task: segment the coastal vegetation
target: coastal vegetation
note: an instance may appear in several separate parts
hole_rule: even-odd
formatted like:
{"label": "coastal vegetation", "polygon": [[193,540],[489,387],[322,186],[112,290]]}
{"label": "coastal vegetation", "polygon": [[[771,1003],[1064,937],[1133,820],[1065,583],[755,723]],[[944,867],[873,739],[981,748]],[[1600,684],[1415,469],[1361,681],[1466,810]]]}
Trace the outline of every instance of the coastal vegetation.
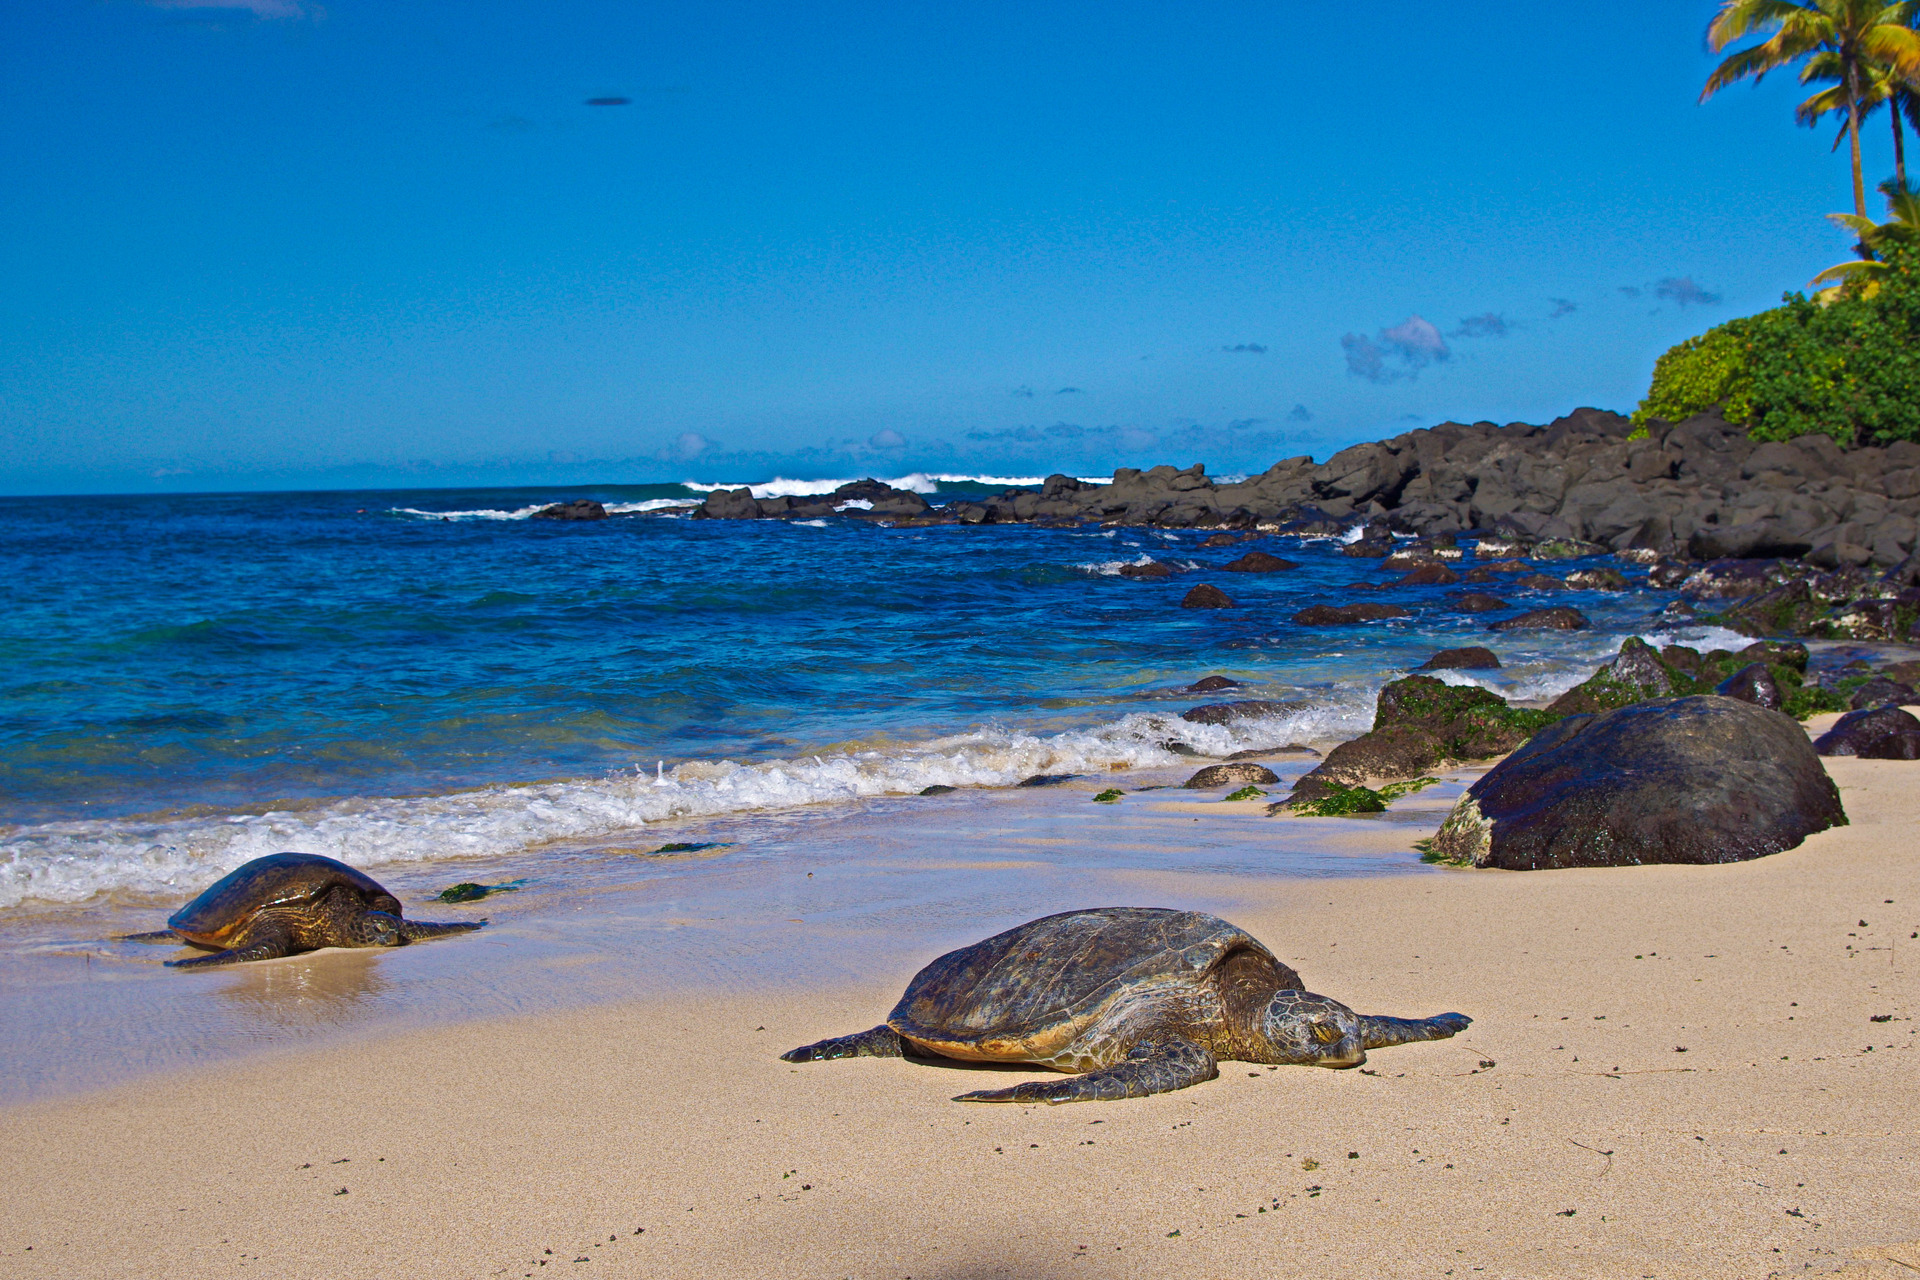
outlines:
{"label": "coastal vegetation", "polygon": [[[1832,116],[1842,117],[1840,140],[1849,146],[1854,211],[1828,217],[1856,236],[1855,257],[1814,277],[1815,294],[1788,293],[1779,307],[1728,322],[1670,348],[1657,362],[1649,391],[1633,417],[1642,429],[1654,420],[1678,421],[1713,409],[1760,441],[1783,441],[1821,433],[1847,448],[1920,439],[1920,242],[1920,202],[1907,182],[1904,122],[1920,122],[1920,2],[1884,4],[1869,0],[1726,0],[1708,28],[1707,43],[1716,53],[1749,36],[1768,36],[1728,55],[1707,79],[1701,101],[1731,85],[1795,65],[1802,85],[1820,87],[1796,107],[1796,119],[1811,127]],[[1891,218],[1880,224],[1867,217],[1866,184],[1860,142],[1863,121],[1885,108],[1891,124],[1896,174],[1881,185]]]}

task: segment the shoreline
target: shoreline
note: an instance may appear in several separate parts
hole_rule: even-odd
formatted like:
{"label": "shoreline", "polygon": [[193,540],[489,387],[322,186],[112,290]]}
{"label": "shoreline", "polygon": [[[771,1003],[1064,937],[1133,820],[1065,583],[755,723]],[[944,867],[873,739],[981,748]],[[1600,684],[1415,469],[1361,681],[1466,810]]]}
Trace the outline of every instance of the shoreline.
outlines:
{"label": "shoreline", "polygon": [[[0,1158],[34,1173],[0,1210],[7,1270],[20,1276],[213,1275],[543,1274],[580,1264],[617,1275],[1079,1276],[1300,1275],[1753,1276],[1837,1271],[1854,1250],[1920,1239],[1911,1121],[1920,877],[1910,846],[1920,800],[1906,762],[1827,760],[1853,821],[1779,855],[1730,865],[1256,880],[1208,871],[1127,870],[1111,880],[1137,901],[1211,900],[1300,970],[1310,986],[1372,1013],[1468,1012],[1476,1024],[1458,1039],[1377,1051],[1363,1073],[1223,1066],[1220,1080],[1155,1099],[1051,1108],[971,1107],[947,1101],[982,1073],[867,1059],[790,1068],[773,1055],[796,1044],[874,1023],[937,945],[924,925],[863,968],[802,990],[753,975],[608,1003],[391,1032],[142,1078],[84,1095],[0,1107]],[[1411,824],[1286,819],[1368,838],[1417,833]],[[831,951],[860,941],[816,924]]]}

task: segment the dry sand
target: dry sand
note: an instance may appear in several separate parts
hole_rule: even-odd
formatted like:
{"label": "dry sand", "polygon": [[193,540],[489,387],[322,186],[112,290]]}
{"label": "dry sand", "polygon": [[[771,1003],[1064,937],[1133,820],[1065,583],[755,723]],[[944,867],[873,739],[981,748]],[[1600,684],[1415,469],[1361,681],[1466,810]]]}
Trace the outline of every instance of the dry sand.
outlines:
{"label": "dry sand", "polygon": [[[1457,1008],[1477,1020],[1458,1040],[1378,1051],[1364,1072],[1224,1065],[1220,1080],[1153,1100],[1047,1108],[966,1106],[948,1101],[983,1073],[872,1059],[787,1067],[779,1050],[878,1022],[910,974],[805,996],[702,995],[428,1029],[148,1078],[98,1093],[0,1111],[0,1274],[16,1277],[743,1276],[822,1277],[1609,1277],[1920,1276],[1920,1184],[1915,961],[1920,959],[1919,764],[1831,760],[1854,824],[1747,865],[1526,873],[1476,873],[1263,883],[1235,916],[1322,991],[1366,1011],[1420,1016]],[[1173,885],[1138,875],[1139,902]]]}

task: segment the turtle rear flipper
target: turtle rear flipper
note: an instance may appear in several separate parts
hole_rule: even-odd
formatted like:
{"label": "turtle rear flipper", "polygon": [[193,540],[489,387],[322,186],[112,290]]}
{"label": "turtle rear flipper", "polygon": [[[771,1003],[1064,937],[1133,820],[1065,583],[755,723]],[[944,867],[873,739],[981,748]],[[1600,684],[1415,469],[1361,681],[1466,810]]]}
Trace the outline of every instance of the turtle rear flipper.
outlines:
{"label": "turtle rear flipper", "polygon": [[1359,1016],[1360,1034],[1364,1048],[1370,1050],[1407,1043],[1448,1038],[1466,1029],[1472,1022],[1466,1015],[1451,1012],[1426,1019],[1404,1019],[1380,1016]]}
{"label": "turtle rear flipper", "polygon": [[1170,1037],[1158,1043],[1136,1045],[1122,1062],[1081,1075],[1053,1081],[1029,1082],[1008,1089],[975,1091],[955,1097],[954,1101],[1064,1104],[1072,1102],[1117,1100],[1173,1091],[1218,1077],[1217,1061],[1211,1052],[1180,1037]]}
{"label": "turtle rear flipper", "polygon": [[829,1039],[800,1047],[781,1055],[781,1061],[801,1063],[863,1056],[882,1057],[905,1057],[904,1044],[901,1036],[888,1025],[883,1024],[867,1031]]}
{"label": "turtle rear flipper", "polygon": [[169,944],[181,944],[182,940],[177,933],[170,929],[116,936],[114,941],[160,945]]}
{"label": "turtle rear flipper", "polygon": [[180,968],[197,968],[223,966],[250,961],[283,957],[293,953],[292,939],[284,928],[253,931],[237,946],[207,955],[165,962],[167,967]]}

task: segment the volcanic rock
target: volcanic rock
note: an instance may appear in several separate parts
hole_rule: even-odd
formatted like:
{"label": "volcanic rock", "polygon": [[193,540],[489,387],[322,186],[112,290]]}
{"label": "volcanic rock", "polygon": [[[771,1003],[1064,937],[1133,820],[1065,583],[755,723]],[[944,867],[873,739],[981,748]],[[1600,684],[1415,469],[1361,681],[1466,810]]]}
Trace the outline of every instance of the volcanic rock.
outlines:
{"label": "volcanic rock", "polygon": [[1242,719],[1286,714],[1299,709],[1301,704],[1262,700],[1249,700],[1240,702],[1209,704],[1194,708],[1184,713],[1181,718],[1192,723],[1219,725]]}
{"label": "volcanic rock", "polygon": [[1190,609],[1213,608],[1236,608],[1235,602],[1220,589],[1209,584],[1202,583],[1193,587],[1181,601],[1181,607]]}
{"label": "volcanic rock", "polygon": [[589,499],[578,499],[570,502],[551,505],[533,513],[532,518],[568,521],[595,521],[609,518],[606,509],[600,502]]}
{"label": "volcanic rock", "polygon": [[1466,592],[1455,594],[1449,597],[1455,608],[1468,613],[1480,613],[1504,611],[1514,607],[1507,602],[1491,595],[1479,593]]}
{"label": "volcanic rock", "polygon": [[1756,858],[1794,847],[1809,834],[1847,822],[1838,792],[1797,723],[1782,714],[1729,698],[1696,696],[1650,701],[1592,716],[1570,716],[1542,730],[1474,785],[1453,810],[1433,842],[1434,853],[1454,863],[1519,870],[1660,863],[1723,863]]}
{"label": "volcanic rock", "polygon": [[1189,693],[1208,693],[1221,690],[1241,687],[1241,682],[1220,675],[1212,675],[1201,679],[1181,691]]}
{"label": "volcanic rock", "polygon": [[1492,631],[1509,631],[1535,629],[1575,630],[1588,628],[1590,624],[1585,615],[1569,607],[1552,607],[1531,611],[1490,625],[1488,629]]}
{"label": "volcanic rock", "polygon": [[1268,573],[1294,569],[1298,567],[1297,563],[1260,551],[1251,551],[1221,567],[1228,571],[1250,573]]}
{"label": "volcanic rock", "polygon": [[1477,646],[1445,649],[1436,653],[1415,670],[1419,671],[1449,669],[1477,670],[1498,669],[1501,665],[1497,656],[1489,649]]}
{"label": "volcanic rock", "polygon": [[1900,707],[1884,706],[1878,708],[1853,711],[1841,717],[1830,730],[1814,742],[1814,749],[1822,756],[1854,756],[1862,759],[1920,760],[1920,720]]}
{"label": "volcanic rock", "polygon": [[1243,762],[1214,765],[1199,770],[1182,785],[1189,789],[1206,789],[1234,784],[1251,785],[1270,785],[1280,782],[1279,777],[1270,770],[1257,764]]}
{"label": "volcanic rock", "polygon": [[1296,613],[1291,620],[1296,624],[1306,626],[1348,625],[1394,618],[1411,617],[1409,611],[1398,606],[1374,603],[1360,603],[1342,606],[1315,605]]}
{"label": "volcanic rock", "polygon": [[1720,696],[1735,699],[1768,709],[1779,710],[1784,706],[1784,693],[1765,662],[1755,662],[1743,667],[1716,686],[1713,693]]}

